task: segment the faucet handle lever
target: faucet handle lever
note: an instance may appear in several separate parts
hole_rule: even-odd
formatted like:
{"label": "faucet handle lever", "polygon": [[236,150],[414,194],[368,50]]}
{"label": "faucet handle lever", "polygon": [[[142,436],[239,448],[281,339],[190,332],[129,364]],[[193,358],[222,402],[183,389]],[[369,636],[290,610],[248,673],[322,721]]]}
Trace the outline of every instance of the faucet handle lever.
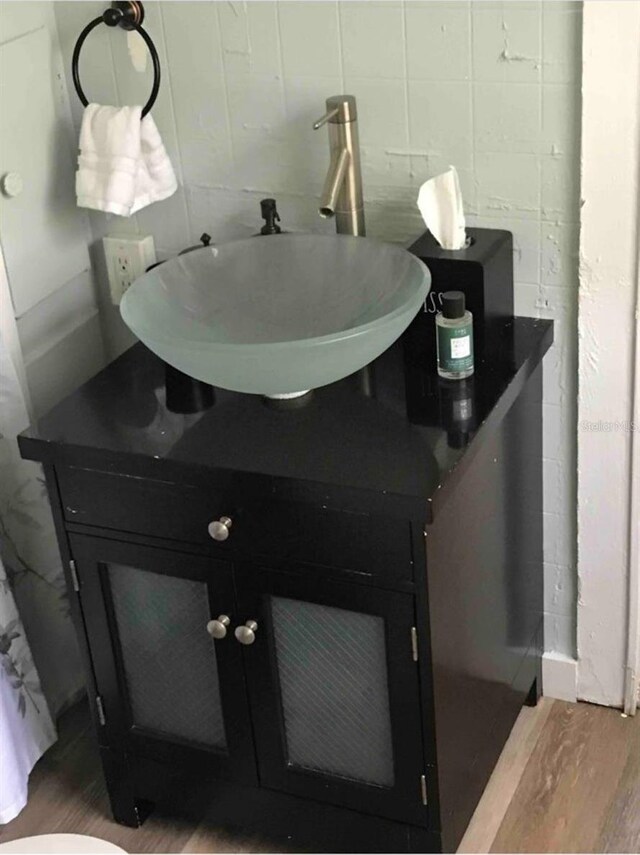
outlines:
{"label": "faucet handle lever", "polygon": [[339,113],[340,107],[335,107],[327,112],[319,119],[313,123],[313,129],[317,130],[321,127],[332,118]]}

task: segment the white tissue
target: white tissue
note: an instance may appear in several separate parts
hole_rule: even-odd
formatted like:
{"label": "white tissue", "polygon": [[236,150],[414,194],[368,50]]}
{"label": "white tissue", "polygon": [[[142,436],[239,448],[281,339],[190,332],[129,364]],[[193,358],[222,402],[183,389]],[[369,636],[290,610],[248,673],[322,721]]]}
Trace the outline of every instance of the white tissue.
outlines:
{"label": "white tissue", "polygon": [[463,249],[466,242],[465,219],[458,176],[455,167],[451,166],[448,171],[428,180],[421,186],[417,200],[417,204],[426,226],[440,245],[446,250],[456,250]]}

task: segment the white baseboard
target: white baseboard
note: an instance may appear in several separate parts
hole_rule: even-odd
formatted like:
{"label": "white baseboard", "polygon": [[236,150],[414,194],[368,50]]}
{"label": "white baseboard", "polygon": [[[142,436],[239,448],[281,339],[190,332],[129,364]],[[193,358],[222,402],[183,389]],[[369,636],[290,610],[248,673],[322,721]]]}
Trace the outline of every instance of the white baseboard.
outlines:
{"label": "white baseboard", "polygon": [[577,661],[562,654],[551,652],[543,653],[542,670],[543,695],[551,698],[573,702],[577,702]]}

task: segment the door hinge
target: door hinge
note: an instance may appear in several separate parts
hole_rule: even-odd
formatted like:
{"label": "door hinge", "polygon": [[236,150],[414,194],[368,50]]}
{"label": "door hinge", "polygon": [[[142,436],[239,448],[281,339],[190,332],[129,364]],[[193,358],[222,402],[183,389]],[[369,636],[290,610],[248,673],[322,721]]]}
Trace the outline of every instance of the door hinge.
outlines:
{"label": "door hinge", "polygon": [[80,584],[75,561],[72,558],[69,562],[71,577],[74,591],[79,593],[80,589]]}
{"label": "door hinge", "polygon": [[427,786],[426,777],[423,773],[420,777],[421,801],[424,806],[427,806],[428,802],[427,793]]}
{"label": "door hinge", "polygon": [[415,626],[411,626],[411,640],[412,658],[414,662],[417,662],[419,657],[418,648],[418,643],[417,630]]}
{"label": "door hinge", "polygon": [[97,695],[95,697],[95,702],[99,720],[100,725],[104,727],[106,724],[106,719],[103,702],[101,696]]}

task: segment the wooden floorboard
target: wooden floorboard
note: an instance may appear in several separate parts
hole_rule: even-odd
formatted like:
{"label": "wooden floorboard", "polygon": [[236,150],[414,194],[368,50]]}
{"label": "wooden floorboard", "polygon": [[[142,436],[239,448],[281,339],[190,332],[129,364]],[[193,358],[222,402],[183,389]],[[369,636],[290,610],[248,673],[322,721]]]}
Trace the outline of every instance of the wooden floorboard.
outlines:
{"label": "wooden floorboard", "polygon": [[536,745],[552,709],[554,701],[543,697],[536,707],[524,707],[521,712],[465,834],[458,849],[458,853],[489,853],[491,847],[522,777],[530,757]]}
{"label": "wooden floorboard", "polygon": [[616,790],[611,801],[605,822],[594,850],[605,853],[640,853],[640,714],[633,719],[627,719],[633,735],[629,747],[628,757]]}
{"label": "wooden floorboard", "polygon": [[[598,852],[602,837],[619,810],[620,783],[626,769],[632,776],[634,770],[628,766],[633,746],[637,746],[637,737],[640,720],[623,717],[619,711],[591,705],[555,702],[548,719],[532,754],[491,848],[491,852]],[[617,828],[617,843],[621,852],[640,851],[636,823]],[[640,783],[637,779],[627,785],[636,791]]]}
{"label": "wooden floorboard", "polygon": [[[534,709],[524,708],[459,849],[463,852],[640,852],[640,715],[634,719],[622,717],[619,711],[587,705],[544,700]],[[88,834],[108,840],[133,853],[219,853],[276,852],[262,839],[224,834],[204,818],[199,824],[153,813],[139,830],[125,828],[112,821],[86,705],[82,704],[67,713],[61,723],[59,740],[35,767],[31,777],[29,803],[19,817],[0,829],[0,842],[26,836],[59,832]]]}

